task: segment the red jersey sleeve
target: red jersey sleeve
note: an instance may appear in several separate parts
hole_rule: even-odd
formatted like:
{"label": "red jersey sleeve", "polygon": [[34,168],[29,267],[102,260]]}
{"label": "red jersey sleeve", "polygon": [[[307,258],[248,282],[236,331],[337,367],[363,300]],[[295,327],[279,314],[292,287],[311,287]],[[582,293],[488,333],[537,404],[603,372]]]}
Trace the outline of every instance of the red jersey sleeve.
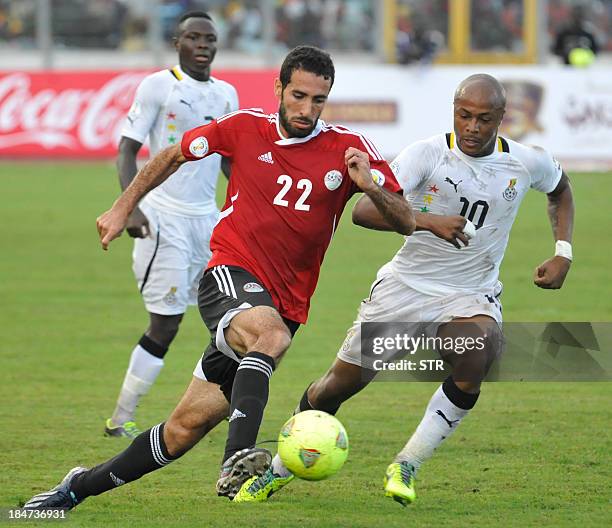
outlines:
{"label": "red jersey sleeve", "polygon": [[[402,191],[401,187],[397,181],[395,175],[386,161],[380,154],[378,150],[372,142],[364,136],[359,134],[358,144],[353,146],[367,153],[369,158],[371,171],[373,179],[379,186],[382,186],[390,192],[397,193]],[[354,183],[354,192],[362,192]]]}
{"label": "red jersey sleeve", "polygon": [[370,159],[370,164],[373,180],[380,186],[382,186],[389,191],[395,193],[401,192],[402,188],[397,181],[393,172],[385,160],[376,160]]}
{"label": "red jersey sleeve", "polygon": [[189,161],[194,161],[205,157],[211,154],[216,153],[228,158],[232,158],[237,135],[230,116],[224,116],[218,120],[215,120],[207,124],[190,130],[184,133],[181,142],[181,150],[184,157]]}

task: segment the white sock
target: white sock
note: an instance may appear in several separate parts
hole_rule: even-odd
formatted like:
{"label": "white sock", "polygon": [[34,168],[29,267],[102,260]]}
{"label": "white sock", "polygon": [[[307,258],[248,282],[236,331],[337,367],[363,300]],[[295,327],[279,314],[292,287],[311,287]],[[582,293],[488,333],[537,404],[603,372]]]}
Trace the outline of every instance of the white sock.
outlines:
{"label": "white sock", "polygon": [[408,442],[395,458],[396,462],[408,462],[413,465],[416,471],[424,461],[431,457],[435,449],[447,438],[452,434],[464,417],[468,414],[469,410],[463,409],[456,406],[450,401],[440,386],[433,395],[422,419],[416,430]]}
{"label": "white sock", "polygon": [[111,419],[115,425],[121,425],[126,422],[134,419],[135,410],[140,398],[148,392],[158,376],[164,364],[164,360],[153,355],[148,352],[139,344],[133,350],[130,361],[117,402],[116,407]]}
{"label": "white sock", "polygon": [[271,466],[273,473],[283,478],[289,477],[292,473],[286,468],[278,454],[276,454],[272,462]]}

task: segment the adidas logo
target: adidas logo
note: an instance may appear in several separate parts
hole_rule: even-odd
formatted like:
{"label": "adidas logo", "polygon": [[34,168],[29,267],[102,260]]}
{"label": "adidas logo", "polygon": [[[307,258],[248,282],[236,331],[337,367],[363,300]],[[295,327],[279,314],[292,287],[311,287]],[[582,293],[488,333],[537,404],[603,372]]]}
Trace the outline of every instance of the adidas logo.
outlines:
{"label": "adidas logo", "polygon": [[275,164],[274,163],[271,152],[267,152],[267,153],[261,155],[257,158],[260,162],[261,161],[271,164]]}
{"label": "adidas logo", "polygon": [[110,477],[113,482],[117,487],[122,485],[125,484],[125,481],[116,476],[111,472],[110,473]]}
{"label": "adidas logo", "polygon": [[236,408],[233,412],[229,419],[229,423],[230,423],[234,420],[239,418],[243,418],[247,416],[246,415]]}

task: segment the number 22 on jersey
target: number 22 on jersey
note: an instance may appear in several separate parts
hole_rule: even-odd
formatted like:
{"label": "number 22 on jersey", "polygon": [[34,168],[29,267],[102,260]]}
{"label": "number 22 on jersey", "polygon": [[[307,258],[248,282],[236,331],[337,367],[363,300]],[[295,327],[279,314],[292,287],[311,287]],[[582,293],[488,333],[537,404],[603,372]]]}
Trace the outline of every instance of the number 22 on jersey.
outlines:
{"label": "number 22 on jersey", "polygon": [[[284,198],[293,186],[293,180],[289,175],[282,174],[277,178],[277,183],[281,185],[281,188],[273,200],[274,205],[285,207],[290,207],[289,201]],[[310,205],[306,203],[306,201],[312,191],[312,182],[308,179],[301,179],[297,182],[296,187],[298,190],[302,190],[302,193],[294,205],[294,210],[305,211],[310,211]]]}

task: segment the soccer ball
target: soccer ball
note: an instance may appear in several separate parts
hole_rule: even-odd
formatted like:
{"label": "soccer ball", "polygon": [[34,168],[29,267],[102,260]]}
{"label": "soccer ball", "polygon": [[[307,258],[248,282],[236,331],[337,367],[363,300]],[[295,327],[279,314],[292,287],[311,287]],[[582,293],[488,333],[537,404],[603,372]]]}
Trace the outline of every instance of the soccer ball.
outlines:
{"label": "soccer ball", "polygon": [[280,432],[278,452],[284,464],[295,476],[307,480],[321,480],[329,477],[337,472],[343,465],[348,455],[349,448],[347,432],[338,419],[331,415],[321,411],[309,410],[295,415],[285,423]]}

